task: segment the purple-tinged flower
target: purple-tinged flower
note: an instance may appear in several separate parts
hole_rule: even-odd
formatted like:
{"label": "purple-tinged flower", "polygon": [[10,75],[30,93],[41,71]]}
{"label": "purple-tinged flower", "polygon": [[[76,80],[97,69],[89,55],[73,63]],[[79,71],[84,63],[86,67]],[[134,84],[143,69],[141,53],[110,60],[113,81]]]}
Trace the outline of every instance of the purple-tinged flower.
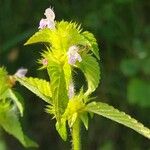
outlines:
{"label": "purple-tinged flower", "polygon": [[55,22],[48,19],[43,19],[43,18],[40,20],[39,27],[37,28],[42,29],[46,28],[46,27],[51,29],[55,29]]}
{"label": "purple-tinged flower", "polygon": [[48,19],[41,19],[39,25],[38,29],[39,28],[40,29],[46,28],[48,23],[47,20]]}
{"label": "purple-tinged flower", "polygon": [[15,74],[15,76],[19,77],[20,78],[26,77],[25,76],[27,72],[28,70],[29,69],[21,68],[20,69],[19,68]]}
{"label": "purple-tinged flower", "polygon": [[40,21],[39,25],[39,29],[42,29],[47,27],[48,25],[48,20],[47,19],[43,19],[43,17]]}
{"label": "purple-tinged flower", "polygon": [[54,18],[55,20],[55,15],[52,9],[51,8],[47,8],[45,11],[44,15],[47,17],[44,19],[43,18],[40,20],[39,27],[37,28],[42,29],[46,28],[55,29],[55,23]]}
{"label": "purple-tinged flower", "polygon": [[81,62],[82,60],[82,59],[79,53],[78,52],[79,48],[75,45],[74,45],[70,47],[67,53],[68,57],[68,63],[71,65],[75,65],[76,61],[77,61]]}
{"label": "purple-tinged flower", "polygon": [[75,94],[74,91],[74,86],[73,81],[71,81],[69,86],[68,95],[70,100],[74,95]]}

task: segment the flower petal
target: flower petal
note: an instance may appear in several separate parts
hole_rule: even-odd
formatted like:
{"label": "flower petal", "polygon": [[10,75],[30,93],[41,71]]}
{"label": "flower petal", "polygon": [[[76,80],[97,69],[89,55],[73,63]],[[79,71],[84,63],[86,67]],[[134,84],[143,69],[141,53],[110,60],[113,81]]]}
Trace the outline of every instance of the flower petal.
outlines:
{"label": "flower petal", "polygon": [[54,12],[51,8],[47,8],[45,11],[44,16],[45,14],[46,18],[52,21],[54,21],[55,17],[55,13]]}
{"label": "flower petal", "polygon": [[20,78],[26,77],[25,76],[27,72],[28,70],[29,69],[21,68],[20,69],[19,68],[15,74],[15,76],[19,77]]}
{"label": "flower petal", "polygon": [[46,19],[41,18],[43,19],[40,20],[39,27],[37,28],[41,29],[46,28],[48,25],[48,20]]}

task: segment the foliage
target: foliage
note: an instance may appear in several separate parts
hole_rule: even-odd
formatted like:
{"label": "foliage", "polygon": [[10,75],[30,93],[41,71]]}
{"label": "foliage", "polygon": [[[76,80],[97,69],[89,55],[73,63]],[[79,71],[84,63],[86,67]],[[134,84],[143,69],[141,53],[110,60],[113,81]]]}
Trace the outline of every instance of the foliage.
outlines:
{"label": "foliage", "polygon": [[29,77],[30,78],[24,77],[26,78],[21,79],[23,78],[17,78],[18,81],[27,88],[35,94],[41,98],[43,98],[41,99],[48,103],[52,103],[51,100],[52,95],[51,91],[50,84],[48,81],[41,79]]}
{"label": "foliage", "polygon": [[[1,82],[0,93],[0,127],[1,127],[7,132],[15,137],[26,147],[37,147],[37,144],[31,140],[23,133],[21,125],[19,121],[19,116],[20,115],[23,116],[23,112],[24,108],[22,101],[22,97],[16,92],[11,89],[14,84],[15,84],[15,80],[13,76],[10,76],[8,75],[6,70],[2,67],[0,69],[0,78]],[[18,114],[18,110],[20,114],[19,115]]]}
{"label": "foliage", "polygon": [[102,115],[102,116],[117,122],[126,126],[138,132],[146,137],[148,137],[150,140],[150,130],[142,125],[141,123],[137,122],[138,121],[132,118],[128,115],[127,115],[123,112],[121,112],[111,106],[110,106],[107,104],[99,102],[98,103],[94,102],[87,105],[87,110],[90,112],[96,113],[97,114]]}
{"label": "foliage", "polygon": [[[98,48],[95,37],[91,33],[86,31],[82,32],[80,28],[76,23],[63,21],[57,22],[55,20],[55,28],[47,27],[47,23],[25,43],[27,45],[41,42],[46,44],[46,50],[43,51],[41,60],[39,61],[47,71],[50,79],[49,87],[52,101],[47,108],[47,112],[53,115],[53,118],[56,118],[56,129],[64,141],[68,140],[67,139],[67,127],[66,122],[72,131],[73,145],[73,150],[79,150],[80,148],[79,135],[80,137],[79,128],[79,120],[82,120],[86,128],[88,128],[87,122],[88,118],[88,113],[92,112],[103,116],[107,118],[122,124],[136,131],[141,134],[150,139],[150,130],[139,123],[134,119],[124,113],[119,111],[108,105],[104,103],[88,102],[90,99],[90,94],[97,88],[100,79],[100,75],[99,66],[96,59],[92,54],[93,53],[99,60],[98,52]],[[81,69],[87,80],[88,88],[86,92],[81,88],[79,93],[70,94],[70,87],[74,90],[75,86],[71,83],[73,80],[71,73],[75,66]],[[39,86],[41,81],[38,79],[36,80],[36,84],[32,84],[33,79],[28,81],[27,78],[20,79],[16,77],[19,82],[26,87],[42,98],[44,94],[42,93]],[[64,68],[67,63],[71,66],[64,69]],[[46,18],[48,22],[50,18]],[[67,74],[69,71],[69,75]]]}
{"label": "foliage", "polygon": [[[54,7],[57,11],[57,19],[64,18],[67,20],[72,19],[78,22],[82,22],[82,26],[95,34],[98,42],[101,47],[101,63],[102,77],[101,86],[97,88],[96,92],[93,95],[97,94],[102,100],[111,99],[109,103],[117,106],[140,119],[149,126],[149,120],[146,119],[147,114],[149,114],[149,99],[144,99],[145,96],[137,99],[139,92],[131,91],[131,87],[146,92],[142,87],[149,87],[147,86],[135,86],[135,80],[142,80],[142,85],[149,84],[149,74],[144,72],[145,68],[149,69],[148,61],[149,55],[149,25],[148,21],[149,15],[149,2],[145,0],[141,1],[135,0],[129,0],[125,1],[121,0],[109,1],[94,0],[88,3],[84,0],[79,2],[75,1],[52,1]],[[10,72],[14,72],[19,67],[23,64],[29,68],[30,68],[30,74],[45,77],[44,71],[38,72],[35,71],[35,60],[39,54],[36,51],[37,47],[22,47],[25,38],[30,36],[35,30],[43,9],[50,5],[49,1],[33,1],[29,3],[28,1],[12,2],[9,0],[0,3],[3,6],[0,11],[1,15],[0,32],[0,63],[5,64]],[[100,119],[91,121],[90,131],[87,138],[89,139],[87,149],[99,149],[104,143],[107,144],[108,138],[113,142],[114,149],[118,149],[122,146],[125,149],[149,149],[149,141],[137,135],[132,132],[125,132],[122,137],[122,129],[126,130],[120,126],[115,126],[110,122],[104,121]],[[25,120],[25,126],[33,131],[40,141],[41,149],[53,148],[55,143],[57,143],[57,149],[64,146],[61,142],[54,137],[50,144],[50,139],[53,133],[53,128],[47,124],[46,119],[43,118],[42,122],[37,116],[35,119],[29,121]],[[138,60],[134,65],[139,66],[140,61],[140,66],[137,73],[131,76],[125,73],[121,67],[122,74],[119,70],[119,64],[126,60],[133,60],[131,59]],[[39,101],[33,109],[27,109],[25,118],[30,118],[36,115],[41,115],[41,108],[43,103]],[[30,107],[36,103],[31,99],[39,99],[28,94],[26,98],[25,104]],[[13,52],[17,51],[21,54],[12,61],[9,56]],[[40,127],[43,129],[37,136],[36,129]],[[74,85],[78,86],[82,80],[82,76],[79,77],[79,82]],[[97,133],[101,133],[95,137],[93,133]],[[108,128],[107,132],[104,132],[104,128]],[[14,149],[18,149],[16,142]],[[9,139],[7,141],[12,149]],[[35,49],[35,51],[29,51],[29,49]],[[26,93],[22,88],[22,94]],[[129,107],[131,103],[133,107]],[[44,137],[47,136],[47,141]],[[129,101],[126,101],[127,97]],[[140,58],[144,56],[145,58]]]}
{"label": "foliage", "polygon": [[100,80],[100,76],[99,65],[96,59],[90,55],[83,55],[83,61],[76,66],[79,67],[85,75],[86,79],[88,83],[88,89],[86,93],[88,94],[86,95],[88,95],[94,91],[95,91],[95,90],[98,86]]}

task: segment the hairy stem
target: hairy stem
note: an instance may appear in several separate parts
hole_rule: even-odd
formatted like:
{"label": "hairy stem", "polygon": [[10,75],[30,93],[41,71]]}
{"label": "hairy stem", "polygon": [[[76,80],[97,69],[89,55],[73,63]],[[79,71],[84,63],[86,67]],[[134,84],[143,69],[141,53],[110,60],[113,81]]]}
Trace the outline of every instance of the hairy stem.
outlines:
{"label": "hairy stem", "polygon": [[77,119],[74,124],[72,128],[72,150],[81,150],[80,136],[80,121],[81,120]]}

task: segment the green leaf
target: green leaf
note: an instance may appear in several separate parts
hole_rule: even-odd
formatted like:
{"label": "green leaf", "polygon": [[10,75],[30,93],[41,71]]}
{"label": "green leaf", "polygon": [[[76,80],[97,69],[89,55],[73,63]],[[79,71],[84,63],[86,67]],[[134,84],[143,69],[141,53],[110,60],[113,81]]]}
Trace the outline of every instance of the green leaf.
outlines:
{"label": "green leaf", "polygon": [[20,94],[16,92],[11,90],[10,88],[8,91],[8,97],[12,99],[17,106],[20,112],[21,116],[23,116],[24,107],[23,104],[23,99]]}
{"label": "green leaf", "polygon": [[24,86],[32,92],[41,98],[41,99],[50,104],[52,103],[51,98],[52,96],[50,84],[48,81],[42,79],[29,77],[30,78],[24,77],[25,78],[20,78],[16,77],[17,81],[19,81],[20,84]]}
{"label": "green leaf", "polygon": [[94,54],[97,58],[98,59],[100,60],[99,54],[99,50],[98,45],[96,39],[93,34],[87,31],[83,32],[82,35],[83,35],[86,40],[87,38],[88,43],[87,43],[90,47],[90,49]]}
{"label": "green leaf", "polygon": [[63,69],[65,77],[67,90],[68,90],[72,77],[71,74],[71,66],[67,63],[69,62],[66,62],[63,67]]}
{"label": "green leaf", "polygon": [[146,126],[145,128],[144,125],[140,123],[136,120],[123,112],[120,111],[109,105],[105,103],[97,102],[91,102],[93,103],[89,103],[86,108],[88,112],[92,112],[107,118],[124,125],[125,126],[126,126],[132,129],[146,137],[150,139],[150,128],[149,130]]}
{"label": "green leaf", "polygon": [[130,80],[129,85],[128,83],[127,91],[128,101],[133,104],[137,104],[144,107],[149,107],[150,105],[150,99],[149,101],[150,93],[150,86],[149,82],[148,82],[138,79],[135,78],[135,79]]}
{"label": "green leaf", "polygon": [[87,54],[82,57],[82,61],[81,62],[77,64],[77,67],[81,69],[85,76],[88,84],[88,89],[86,93],[87,95],[90,94],[97,88],[100,81],[100,70],[99,65],[96,59],[92,56],[88,54]]}
{"label": "green leaf", "polygon": [[14,109],[13,111],[13,107],[12,109],[8,109],[4,108],[4,110],[2,106],[0,108],[0,126],[7,132],[12,135],[20,141],[23,145],[23,146],[28,147],[37,147],[38,145],[27,137],[25,136],[22,130],[22,128],[19,121],[17,114],[16,116]]}
{"label": "green leaf", "polygon": [[64,112],[67,106],[68,100],[68,96],[66,87],[66,83],[63,69],[63,65],[61,64],[58,63],[60,62],[51,61],[48,66],[47,69],[49,75],[51,80],[51,85],[52,97],[53,103],[55,114],[54,114],[56,117],[57,121],[60,121],[61,116]]}
{"label": "green leaf", "polygon": [[83,112],[80,116],[80,118],[82,121],[86,129],[87,131],[88,129],[88,122],[89,118],[88,117],[88,113],[87,112]]}
{"label": "green leaf", "polygon": [[29,39],[24,45],[26,45],[38,43],[50,43],[51,39],[50,41],[51,37],[51,33],[52,31],[48,28],[44,28],[46,29],[42,29],[37,32],[31,37]]}
{"label": "green leaf", "polygon": [[66,120],[62,119],[61,120],[61,121],[56,123],[56,129],[63,140],[66,141],[67,139],[67,133],[66,124]]}
{"label": "green leaf", "polygon": [[24,139],[26,143],[27,147],[36,147],[37,149],[38,146],[39,145],[28,137],[29,136],[24,135]]}
{"label": "green leaf", "polygon": [[0,99],[2,99],[5,92],[9,89],[8,78],[8,74],[6,70],[4,69],[6,68],[0,67],[0,83],[1,81],[0,86]]}

